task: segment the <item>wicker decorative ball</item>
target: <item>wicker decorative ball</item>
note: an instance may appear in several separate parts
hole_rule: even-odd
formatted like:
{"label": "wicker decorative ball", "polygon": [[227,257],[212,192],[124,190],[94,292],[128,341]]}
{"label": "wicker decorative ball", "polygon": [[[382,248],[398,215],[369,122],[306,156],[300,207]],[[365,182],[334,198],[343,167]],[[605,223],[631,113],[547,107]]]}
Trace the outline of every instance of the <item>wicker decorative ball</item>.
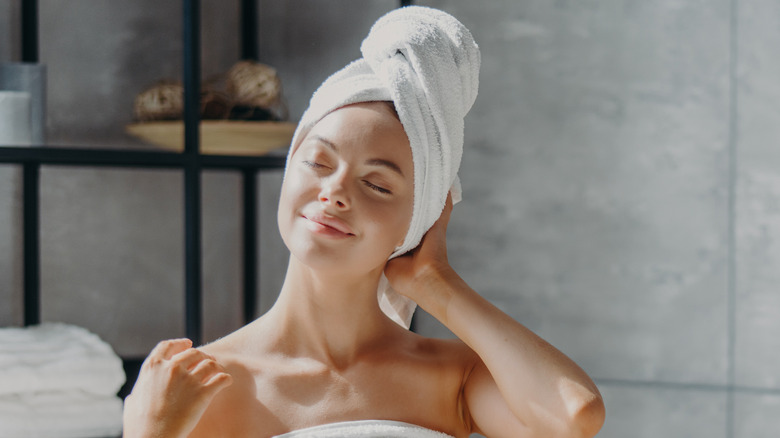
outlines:
{"label": "wicker decorative ball", "polygon": [[226,86],[228,94],[232,97],[234,105],[248,107],[271,108],[278,104],[281,99],[281,82],[274,68],[267,65],[252,61],[239,61],[226,73]]}
{"label": "wicker decorative ball", "polygon": [[134,102],[134,116],[137,121],[142,122],[160,120],[172,120],[181,119],[183,111],[183,87],[180,83],[172,81],[162,81],[148,89],[137,95]]}
{"label": "wicker decorative ball", "polygon": [[[184,100],[183,96],[184,90],[182,84],[177,81],[162,81],[138,95],[134,103],[134,115],[136,120],[140,122],[172,120],[181,120],[183,116]],[[229,97],[224,93],[204,85],[200,97],[200,118],[205,119],[223,119],[228,117],[232,107]]]}

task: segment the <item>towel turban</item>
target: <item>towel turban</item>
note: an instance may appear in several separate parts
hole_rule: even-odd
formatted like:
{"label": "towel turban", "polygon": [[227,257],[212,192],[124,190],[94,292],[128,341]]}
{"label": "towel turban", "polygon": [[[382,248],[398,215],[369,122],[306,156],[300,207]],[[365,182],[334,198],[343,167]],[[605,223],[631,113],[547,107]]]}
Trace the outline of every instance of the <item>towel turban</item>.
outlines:
{"label": "towel turban", "polygon": [[[425,7],[411,6],[393,10],[382,17],[374,24],[361,46],[362,57],[330,76],[313,95],[308,108],[304,113],[294,135],[287,162],[311,128],[330,112],[350,104],[375,101],[392,101],[410,142],[414,168],[414,201],[411,222],[403,244],[394,251],[390,258],[401,255],[415,248],[429,228],[436,222],[444,208],[448,193],[452,191],[454,202],[460,201],[461,192],[457,172],[461,161],[463,146],[464,117],[474,103],[478,89],[480,58],[479,49],[468,29],[452,16],[442,11]],[[381,309],[395,321],[408,328],[416,304],[392,290],[383,275],[378,290]]]}

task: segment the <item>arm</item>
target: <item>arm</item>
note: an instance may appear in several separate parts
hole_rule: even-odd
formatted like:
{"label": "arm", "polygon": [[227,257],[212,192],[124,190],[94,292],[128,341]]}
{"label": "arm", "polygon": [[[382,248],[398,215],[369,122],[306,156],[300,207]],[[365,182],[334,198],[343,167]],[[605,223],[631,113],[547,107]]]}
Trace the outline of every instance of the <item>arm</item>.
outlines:
{"label": "arm", "polygon": [[442,216],[426,235],[421,244],[412,254],[397,258],[387,264],[386,275],[395,289],[413,299],[424,309],[440,321],[474,351],[479,357],[464,383],[463,396],[475,432],[498,437],[592,437],[599,431],[604,420],[604,406],[598,390],[590,378],[571,359],[484,299],[466,284],[449,265],[446,255],[446,227],[452,207],[449,199]]}
{"label": "arm", "polygon": [[131,394],[126,398],[123,416],[124,438],[144,437],[186,437],[195,427],[211,401],[218,392],[232,383],[232,377],[210,356],[192,347],[192,342],[187,339],[162,341],[152,351],[143,364],[137,381]]}

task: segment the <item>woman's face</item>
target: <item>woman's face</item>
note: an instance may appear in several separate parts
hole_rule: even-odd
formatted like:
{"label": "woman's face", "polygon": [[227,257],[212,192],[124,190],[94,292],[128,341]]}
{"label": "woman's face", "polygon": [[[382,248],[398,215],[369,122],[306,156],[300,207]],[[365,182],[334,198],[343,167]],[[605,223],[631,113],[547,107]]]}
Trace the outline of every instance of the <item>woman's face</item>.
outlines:
{"label": "woman's face", "polygon": [[395,248],[401,245],[408,229],[412,214],[414,190],[413,163],[409,142],[400,122],[386,103],[373,102],[350,105],[336,110],[325,117],[310,130],[291,157],[282,188],[278,214],[278,223],[283,240],[294,256],[310,267],[317,269],[346,269],[353,273],[368,272],[383,267]]}

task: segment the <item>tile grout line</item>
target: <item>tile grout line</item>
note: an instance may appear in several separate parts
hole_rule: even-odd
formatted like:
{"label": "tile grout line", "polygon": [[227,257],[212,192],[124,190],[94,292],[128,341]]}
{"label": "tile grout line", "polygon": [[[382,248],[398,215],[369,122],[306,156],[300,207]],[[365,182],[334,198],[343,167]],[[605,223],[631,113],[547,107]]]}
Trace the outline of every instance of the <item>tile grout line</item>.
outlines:
{"label": "tile grout line", "polygon": [[728,152],[728,240],[727,248],[728,270],[728,286],[727,319],[728,334],[727,349],[727,359],[726,425],[726,438],[735,438],[735,394],[736,372],[735,368],[736,352],[736,314],[737,260],[736,224],[737,216],[736,200],[737,192],[737,179],[738,101],[738,83],[737,79],[738,69],[738,0],[730,0],[729,40],[729,119]]}

